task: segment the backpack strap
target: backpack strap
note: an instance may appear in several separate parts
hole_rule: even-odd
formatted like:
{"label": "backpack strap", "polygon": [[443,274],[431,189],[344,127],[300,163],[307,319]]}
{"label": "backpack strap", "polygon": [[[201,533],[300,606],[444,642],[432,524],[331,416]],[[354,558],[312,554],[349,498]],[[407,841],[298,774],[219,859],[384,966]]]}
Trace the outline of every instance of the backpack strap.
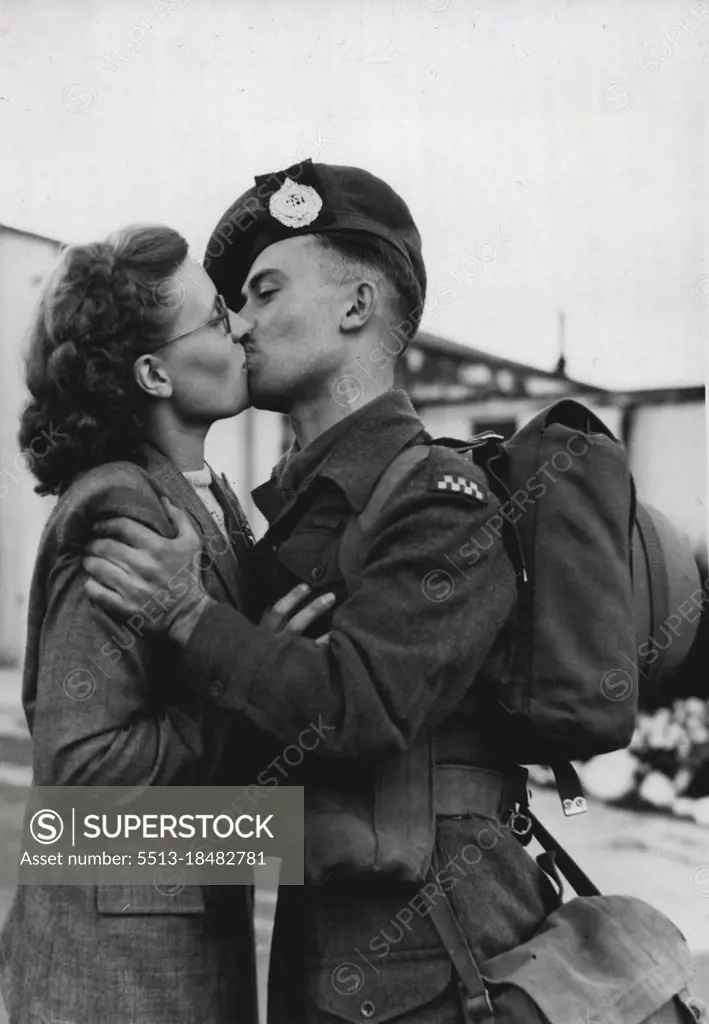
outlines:
{"label": "backpack strap", "polygon": [[375,485],[362,511],[347,524],[340,543],[338,559],[340,569],[349,588],[351,582],[356,586],[362,562],[362,540],[372,529],[386,503],[396,489],[414,467],[428,455],[431,446],[427,444],[417,444],[400,451],[384,470]]}
{"label": "backpack strap", "polygon": [[562,846],[540,822],[528,808],[524,812],[532,822],[532,834],[546,852],[553,855],[553,861],[560,872],[564,875],[578,895],[584,897],[596,896],[601,894],[599,890]]}

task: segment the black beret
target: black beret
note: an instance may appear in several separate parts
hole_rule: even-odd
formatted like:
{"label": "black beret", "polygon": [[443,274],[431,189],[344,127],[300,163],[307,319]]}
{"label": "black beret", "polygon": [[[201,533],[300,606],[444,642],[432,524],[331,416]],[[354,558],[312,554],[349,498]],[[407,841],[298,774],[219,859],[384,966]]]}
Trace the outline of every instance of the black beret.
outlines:
{"label": "black beret", "polygon": [[382,238],[398,251],[410,265],[420,284],[422,300],[426,290],[426,275],[421,252],[421,238],[406,203],[388,184],[360,168],[315,164],[309,159],[282,171],[256,177],[254,186],[237,199],[224,214],[213,232],[206,250],[203,266],[230,308],[237,309],[242,305],[241,289],[255,259],[268,246],[290,237],[318,233],[336,233],[342,231],[359,231]]}

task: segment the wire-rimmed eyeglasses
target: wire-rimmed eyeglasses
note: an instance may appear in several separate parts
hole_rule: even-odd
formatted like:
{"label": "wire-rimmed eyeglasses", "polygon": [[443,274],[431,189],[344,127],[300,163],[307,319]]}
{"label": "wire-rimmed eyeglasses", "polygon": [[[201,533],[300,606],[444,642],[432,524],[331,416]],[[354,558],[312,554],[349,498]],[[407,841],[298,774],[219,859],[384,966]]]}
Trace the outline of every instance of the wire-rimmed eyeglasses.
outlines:
{"label": "wire-rimmed eyeglasses", "polygon": [[223,325],[225,334],[230,336],[231,332],[230,312],[222,295],[217,294],[215,300],[216,315],[204,323],[162,343],[151,350],[156,351],[166,346],[184,338],[205,328],[214,326],[219,324]]}

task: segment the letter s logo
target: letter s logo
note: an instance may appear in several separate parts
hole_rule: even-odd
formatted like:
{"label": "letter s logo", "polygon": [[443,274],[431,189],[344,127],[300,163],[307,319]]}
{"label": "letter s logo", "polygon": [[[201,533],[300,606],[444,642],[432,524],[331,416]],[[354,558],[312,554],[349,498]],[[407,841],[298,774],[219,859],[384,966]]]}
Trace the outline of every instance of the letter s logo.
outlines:
{"label": "letter s logo", "polygon": [[43,845],[49,845],[58,841],[63,833],[64,825],[61,816],[55,811],[48,808],[35,812],[30,822],[29,829],[33,839]]}
{"label": "letter s logo", "polygon": [[364,984],[364,975],[362,969],[357,965],[351,962],[348,962],[337,965],[334,969],[331,977],[333,987],[340,995],[353,995],[360,991]]}
{"label": "letter s logo", "polygon": [[428,572],[422,581],[422,591],[425,597],[430,601],[436,603],[448,600],[453,593],[454,589],[454,582],[452,576],[444,570],[437,569]]}

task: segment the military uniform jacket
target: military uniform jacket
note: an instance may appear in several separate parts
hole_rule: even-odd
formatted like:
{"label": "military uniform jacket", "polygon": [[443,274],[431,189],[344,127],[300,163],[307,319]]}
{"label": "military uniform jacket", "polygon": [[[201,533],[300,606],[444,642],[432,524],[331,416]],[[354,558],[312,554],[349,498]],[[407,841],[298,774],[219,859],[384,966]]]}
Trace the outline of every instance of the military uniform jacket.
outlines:
{"label": "military uniform jacket", "polygon": [[376,534],[363,557],[359,588],[348,595],[338,564],[338,547],[347,522],[362,511],[376,482],[400,450],[430,439],[404,391],[387,392],[343,421],[334,444],[291,495],[284,495],[275,478],[253,495],[271,523],[257,550],[265,599],[272,601],[302,580],[317,592],[333,590],[339,599],[330,621],[315,622],[312,637],[330,630],[329,644],[320,647],[307,637],[266,632],[233,609],[214,603],[205,610],[189,641],[186,653],[188,678],[221,707],[243,712],[253,723],[287,743],[298,743],[298,736],[317,725],[321,739],[315,755],[329,759],[331,770],[338,770],[332,758],[370,763],[406,747],[425,729],[444,728],[479,682],[481,667],[515,606],[515,575],[499,537],[485,526],[500,507],[481,471],[456,451],[432,444],[428,456],[413,467],[385,504]]}

